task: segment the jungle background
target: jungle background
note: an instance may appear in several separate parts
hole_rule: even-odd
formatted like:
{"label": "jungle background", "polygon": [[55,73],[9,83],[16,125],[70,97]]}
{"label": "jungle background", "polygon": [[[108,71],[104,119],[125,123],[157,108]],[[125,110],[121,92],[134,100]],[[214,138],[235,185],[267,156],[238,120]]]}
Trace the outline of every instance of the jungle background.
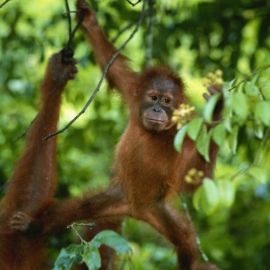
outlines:
{"label": "jungle background", "polygon": [[[248,80],[259,70],[263,71],[264,80],[261,85],[269,98],[270,86],[270,15],[270,2],[266,0],[152,0],[147,2],[143,23],[122,52],[132,60],[131,65],[136,71],[153,64],[167,64],[183,77],[186,85],[186,92],[193,104],[201,111],[204,103],[202,96],[203,91],[202,78],[210,71],[222,69],[225,81],[239,80]],[[261,136],[251,136],[253,127],[246,121],[237,134],[237,146],[236,153],[230,153],[225,149],[221,149],[215,173],[215,179],[224,179],[231,183],[230,196],[230,203],[207,211],[195,207],[191,195],[174,199],[180,209],[184,200],[187,205],[200,239],[203,252],[223,269],[267,270],[270,264],[270,158],[269,154],[270,144],[267,131]],[[9,177],[24,146],[25,132],[36,114],[38,106],[38,87],[41,82],[48,57],[63,47],[68,38],[68,29],[64,1],[44,0],[36,1],[26,0],[22,1],[11,0],[0,9],[0,193],[2,197]],[[58,135],[58,165],[59,181],[56,197],[78,196],[87,191],[95,191],[106,187],[109,178],[113,152],[126,123],[127,112],[118,94],[109,90],[104,82],[94,101],[80,118],[64,132]],[[133,249],[132,264],[136,270],[174,269],[176,263],[175,254],[172,247],[148,226],[128,218],[123,225],[123,233]],[[79,62],[79,72],[75,80],[69,84],[65,91],[59,127],[64,127],[83,107],[100,80],[101,72],[94,60],[93,55],[80,30],[74,41],[75,55]],[[130,35],[141,13],[141,2],[133,6],[127,1],[101,0],[92,0],[91,4],[97,14],[97,18],[110,39],[119,47]],[[70,232],[50,239],[52,261],[56,259],[60,249],[76,241],[76,236]],[[69,1],[74,11],[74,1]],[[119,35],[121,29],[126,30]]]}

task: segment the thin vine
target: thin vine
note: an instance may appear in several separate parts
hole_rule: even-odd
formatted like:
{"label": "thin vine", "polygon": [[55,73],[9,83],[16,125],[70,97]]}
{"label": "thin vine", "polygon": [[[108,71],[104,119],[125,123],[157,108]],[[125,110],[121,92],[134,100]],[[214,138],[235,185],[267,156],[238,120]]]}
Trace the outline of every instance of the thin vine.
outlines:
{"label": "thin vine", "polygon": [[134,36],[137,32],[139,28],[140,27],[145,15],[145,11],[146,1],[143,1],[143,4],[141,13],[138,21],[134,29],[130,35],[127,39],[116,51],[108,62],[104,68],[100,79],[96,87],[91,95],[82,109],[71,121],[67,123],[64,127],[57,131],[49,134],[45,137],[44,136],[44,140],[47,140],[53,137],[66,131],[80,116],[84,114],[93,101],[99,91],[106,76],[109,70],[109,69],[113,63],[120,54],[120,53]]}

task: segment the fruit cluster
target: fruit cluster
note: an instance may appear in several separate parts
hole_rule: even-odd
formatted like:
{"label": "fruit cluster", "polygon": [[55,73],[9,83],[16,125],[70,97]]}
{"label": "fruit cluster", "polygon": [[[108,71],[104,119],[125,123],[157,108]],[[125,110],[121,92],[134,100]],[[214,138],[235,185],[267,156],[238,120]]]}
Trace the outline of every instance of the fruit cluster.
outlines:
{"label": "fruit cluster", "polygon": [[187,183],[196,185],[201,183],[204,177],[204,172],[200,170],[195,169],[197,168],[193,168],[189,170],[185,176],[184,180],[186,181],[184,182],[188,182]]}
{"label": "fruit cluster", "polygon": [[203,80],[203,85],[207,88],[213,86],[218,86],[218,87],[222,86],[224,82],[223,79],[223,72],[219,69],[214,72],[212,72],[208,73],[206,77]]}
{"label": "fruit cluster", "polygon": [[195,111],[195,107],[188,104],[181,104],[178,109],[174,110],[172,117],[172,122],[176,124],[177,125],[177,129],[179,129],[193,118]]}

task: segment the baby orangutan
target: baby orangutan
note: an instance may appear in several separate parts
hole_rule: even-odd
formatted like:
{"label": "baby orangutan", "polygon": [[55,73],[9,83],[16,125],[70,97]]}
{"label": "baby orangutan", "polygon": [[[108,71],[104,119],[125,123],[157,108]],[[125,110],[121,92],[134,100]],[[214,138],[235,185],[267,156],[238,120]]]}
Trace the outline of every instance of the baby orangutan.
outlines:
{"label": "baby orangutan", "polygon": [[[180,77],[167,68],[157,67],[147,69],[141,73],[137,73],[131,70],[123,56],[119,55],[109,69],[107,77],[111,85],[120,91],[129,109],[129,118],[126,130],[122,136],[116,150],[112,171],[111,183],[107,191],[94,196],[60,202],[51,207],[39,221],[42,225],[43,234],[65,226],[75,220],[86,219],[103,220],[119,218],[119,220],[127,216],[144,221],[151,225],[174,245],[177,253],[178,263],[177,269],[188,270],[217,270],[218,268],[213,264],[201,262],[200,255],[196,242],[196,236],[192,225],[186,215],[179,213],[169,204],[167,199],[170,195],[188,190],[194,190],[199,183],[198,181],[187,183],[184,176],[193,168],[203,173],[205,177],[211,177],[217,154],[217,147],[212,141],[210,149],[210,162],[206,162],[196,149],[194,142],[186,137],[183,146],[182,152],[178,153],[175,149],[173,143],[176,132],[176,126],[171,120],[173,112],[181,104],[186,102],[183,83]],[[85,16],[82,25],[84,32],[92,47],[98,63],[104,68],[116,51],[112,44],[108,41],[98,24],[94,13],[84,0],[77,0],[77,11]],[[221,101],[215,110],[214,120],[220,119],[222,107]],[[209,94],[221,91],[221,87],[210,87]]]}

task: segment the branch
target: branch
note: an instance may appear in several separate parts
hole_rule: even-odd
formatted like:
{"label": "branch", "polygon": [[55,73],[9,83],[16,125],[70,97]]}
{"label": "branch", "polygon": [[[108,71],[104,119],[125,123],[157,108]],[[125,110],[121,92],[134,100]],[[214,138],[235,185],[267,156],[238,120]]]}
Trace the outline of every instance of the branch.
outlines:
{"label": "branch", "polygon": [[99,91],[104,80],[108,72],[110,67],[119,55],[120,53],[134,36],[137,32],[143,20],[145,13],[145,1],[143,1],[143,4],[141,13],[138,21],[134,29],[130,35],[125,42],[121,45],[108,62],[103,70],[102,75],[95,89],[81,111],[65,126],[61,129],[55,132],[48,134],[45,138],[44,136],[43,140],[47,140],[51,138],[52,137],[64,132],[65,131],[83,114],[84,114],[87,109],[91,104],[95,97]]}
{"label": "branch", "polygon": [[78,17],[76,26],[75,26],[73,30],[72,29],[72,24],[71,13],[75,13],[72,11],[71,12],[69,5],[68,0],[65,0],[66,13],[67,17],[68,25],[68,40],[66,46],[66,48],[72,48],[72,43],[76,32],[79,28],[83,20],[83,16]]}
{"label": "branch", "polygon": [[1,5],[0,3],[0,8],[4,7],[7,3],[11,1],[12,0],[5,0]]}
{"label": "branch", "polygon": [[79,16],[79,17],[77,21],[77,23],[73,30],[71,32],[69,37],[68,46],[71,46],[71,44],[74,38],[76,31],[78,30],[82,23],[84,18],[84,15],[83,15]]}
{"label": "branch", "polygon": [[155,10],[155,4],[156,4],[155,0],[149,0],[147,1],[148,9],[147,7],[149,15],[148,14],[147,19],[146,38],[146,44],[147,42],[146,51],[146,60],[145,60],[147,65],[150,65],[153,57],[153,29]]}
{"label": "branch", "polygon": [[76,224],[74,223],[72,224],[67,227],[68,229],[72,229],[80,240],[82,244],[83,243],[86,244],[87,242],[87,241],[83,239],[83,238],[79,232],[76,227]]}
{"label": "branch", "polygon": [[[70,40],[70,39],[72,32],[72,25],[70,11],[69,4],[68,0],[65,0],[65,5],[67,18],[68,24],[68,32],[69,40]],[[69,45],[70,41],[69,41],[68,44],[69,46],[70,44]]]}
{"label": "branch", "polygon": [[126,31],[130,29],[130,28],[134,26],[134,24],[136,23],[132,22],[130,23],[118,31],[118,33],[112,38],[111,42],[114,43],[115,43],[120,36]]}
{"label": "branch", "polygon": [[240,176],[245,174],[249,172],[248,171],[259,163],[261,162],[264,150],[266,147],[267,140],[269,139],[270,132],[270,128],[267,128],[263,139],[260,143],[254,159],[252,163],[250,164],[245,168],[241,169],[235,173],[235,174],[230,177],[231,181],[232,181],[239,177]]}
{"label": "branch", "polygon": [[15,143],[21,139],[26,136],[31,127],[36,120],[37,116],[30,122],[30,123],[26,129],[25,129],[23,133],[18,136],[14,141],[14,143]]}
{"label": "branch", "polygon": [[[190,222],[191,223],[193,223],[191,214],[190,213],[189,208],[187,202],[182,194],[180,194],[179,197],[181,201],[181,204],[184,210],[185,214],[187,218]],[[198,248],[202,258],[205,262],[209,262],[209,258],[208,257],[202,248],[201,243],[201,242],[200,238],[198,234],[195,235],[197,246]]]}
{"label": "branch", "polygon": [[72,25],[70,11],[68,0],[65,0],[66,14],[67,18],[68,30],[68,41],[66,45],[67,48],[71,48],[72,38]]}
{"label": "branch", "polygon": [[142,1],[143,0],[137,0],[137,2],[133,3],[132,1],[128,0],[126,0],[128,3],[134,7]]}

